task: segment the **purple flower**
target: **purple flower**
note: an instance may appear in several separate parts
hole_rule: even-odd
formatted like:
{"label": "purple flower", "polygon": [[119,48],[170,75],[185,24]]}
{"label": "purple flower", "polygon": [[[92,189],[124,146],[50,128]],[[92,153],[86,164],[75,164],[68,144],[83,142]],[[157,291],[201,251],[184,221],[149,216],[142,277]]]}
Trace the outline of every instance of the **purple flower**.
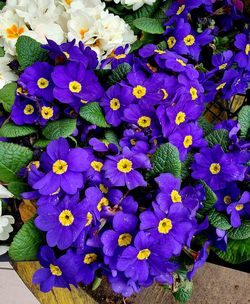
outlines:
{"label": "purple flower", "polygon": [[87,220],[84,216],[83,209],[84,205],[81,203],[77,203],[77,197],[74,198],[66,196],[59,204],[55,206],[46,204],[41,206],[37,209],[38,216],[35,220],[35,225],[41,230],[47,232],[46,237],[48,245],[51,247],[57,246],[59,249],[63,250],[69,247],[77,238],[86,224]]}
{"label": "purple flower", "polygon": [[127,87],[123,87],[118,84],[116,84],[109,88],[106,92],[100,103],[104,110],[107,122],[114,126],[118,126],[121,123],[123,115],[124,109],[132,102],[133,98],[130,89]]}
{"label": "purple flower", "polygon": [[113,291],[119,294],[121,294],[125,297],[130,297],[133,293],[137,293],[140,291],[140,287],[139,286],[132,278],[127,279],[123,273],[124,272],[116,272],[114,275],[113,273],[108,276],[109,283],[111,284]]}
{"label": "purple flower", "polygon": [[147,153],[149,149],[149,146],[147,142],[148,140],[147,136],[142,132],[138,132],[132,129],[126,129],[124,132],[123,137],[120,141],[119,143],[122,148],[127,147],[132,151],[138,152]]}
{"label": "purple flower", "polygon": [[140,70],[136,68],[134,68],[129,74],[128,72],[127,79],[128,81],[130,86],[132,86],[130,95],[134,98],[134,101],[136,101],[144,105],[146,104],[151,105],[158,104],[160,101],[162,97],[162,93],[158,91],[160,86],[161,88],[161,78],[159,78],[153,75],[151,77],[147,78],[145,74]]}
{"label": "purple flower", "polygon": [[154,208],[154,212],[152,211],[146,211],[140,214],[140,218],[141,222],[140,229],[145,231],[151,235],[155,239],[159,239],[163,247],[167,247],[171,254],[179,255],[182,249],[183,245],[187,245],[190,241],[190,235],[194,234],[193,225],[189,218],[191,212],[181,204],[174,204],[170,206],[167,212],[162,211],[157,204],[153,204]]}
{"label": "purple flower", "polygon": [[58,119],[60,113],[59,112],[59,107],[54,104],[52,104],[48,102],[44,101],[40,101],[38,107],[39,105],[39,113],[40,115],[39,122],[41,125],[45,125],[49,120],[53,121],[57,119]]}
{"label": "purple flower", "polygon": [[239,201],[232,203],[227,207],[227,213],[230,214],[231,214],[231,225],[236,228],[240,226],[241,224],[241,220],[240,216],[249,216],[250,214],[250,193],[246,191],[242,194],[242,195]]}
{"label": "purple flower", "polygon": [[24,90],[27,90],[29,94],[40,98],[44,98],[47,101],[51,101],[54,99],[53,92],[54,85],[52,80],[51,78],[51,74],[53,70],[52,66],[45,62],[37,62],[33,64],[33,65],[26,68],[23,73],[20,77],[18,82]]}
{"label": "purple flower", "polygon": [[95,274],[96,270],[100,267],[100,254],[96,248],[91,248],[93,247],[86,246],[83,251],[78,254],[75,254],[72,250],[68,251],[68,258],[77,268],[77,272],[75,276],[76,281],[84,284],[84,285],[88,285],[93,282],[95,278]]}
{"label": "purple flower", "polygon": [[194,123],[188,123],[190,124],[185,124],[183,127],[178,129],[173,133],[169,136],[169,142],[176,146],[178,148],[180,155],[180,161],[184,161],[186,157],[188,152],[193,148],[199,148],[207,146],[207,142],[203,137],[203,130]]}
{"label": "purple flower", "polygon": [[47,173],[39,180],[33,184],[33,189],[38,189],[40,193],[46,195],[51,194],[56,191],[60,186],[62,190],[69,194],[75,194],[79,189],[83,187],[84,182],[84,178],[82,173],[89,168],[89,162],[87,161],[88,153],[83,148],[78,148],[70,149],[69,145],[66,139],[60,138],[51,142],[48,146],[46,152],[43,153],[41,157],[41,167]]}
{"label": "purple flower", "polygon": [[52,249],[47,246],[43,246],[40,250],[38,256],[39,261],[43,268],[36,271],[34,275],[32,280],[33,284],[40,284],[40,288],[42,292],[48,292],[54,287],[65,288],[69,288],[69,284],[72,284],[76,286],[76,281],[74,280],[74,276],[75,266],[72,260],[69,259],[68,252],[64,255],[57,259]]}
{"label": "purple flower", "polygon": [[233,53],[231,50],[227,50],[222,53],[216,54],[213,55],[212,59],[212,63],[214,67],[216,67],[217,70],[223,70],[231,66],[232,65],[232,61]]}
{"label": "purple flower", "polygon": [[206,261],[208,256],[208,247],[209,247],[211,243],[210,241],[206,241],[204,244],[203,248],[200,251],[198,255],[195,260],[195,262],[191,271],[187,273],[187,278],[191,281],[196,272],[198,268],[202,267]]}
{"label": "purple flower", "polygon": [[94,137],[92,137],[89,141],[89,145],[91,145],[92,146],[94,151],[101,152],[105,152],[109,151],[115,153],[113,154],[117,154],[119,151],[117,145],[113,143],[108,143],[107,140],[103,139],[104,140],[100,140]]}
{"label": "purple flower", "polygon": [[150,131],[153,136],[159,134],[160,128],[157,117],[155,111],[155,110],[152,106],[146,105],[131,104],[126,110],[125,108],[123,120],[126,122],[128,122],[138,126],[138,128],[143,130],[145,129]]}
{"label": "purple flower", "polygon": [[13,106],[12,105],[11,118],[15,124],[20,125],[27,124],[31,124],[35,123],[38,119],[38,110],[36,102],[32,100],[28,99],[24,99],[18,96],[16,96]]}
{"label": "purple flower", "polygon": [[145,154],[141,153],[136,153],[132,151],[125,147],[120,155],[116,156],[108,156],[108,158],[105,162],[104,167],[105,173],[105,177],[109,179],[113,185],[118,186],[127,186],[129,190],[131,190],[139,186],[147,187],[147,184],[143,177],[141,173],[140,173],[135,169],[149,169],[151,166],[150,162],[148,158]]}
{"label": "purple flower", "polygon": [[234,45],[241,51],[235,55],[235,60],[240,68],[244,68],[248,71],[250,71],[250,38],[244,34],[242,33],[236,35]]}
{"label": "purple flower", "polygon": [[113,69],[114,69],[119,65],[123,63],[130,63],[128,64],[132,65],[134,60],[134,55],[132,54],[128,54],[129,50],[129,45],[127,45],[124,47],[121,46],[116,49],[109,55],[107,59],[104,59],[101,63],[101,68],[104,68],[106,65],[111,63],[112,70]]}
{"label": "purple flower", "polygon": [[150,236],[144,232],[140,231],[136,236],[134,242],[134,246],[129,246],[123,251],[122,255],[118,258],[117,269],[124,272],[125,276],[141,283],[145,283],[149,278],[150,280],[150,275],[154,276],[162,274],[167,271],[167,259],[171,257],[172,251],[170,247],[168,246],[163,247],[158,244],[156,244],[155,239]]}
{"label": "purple flower", "polygon": [[172,204],[180,203],[182,204],[191,211],[195,210],[199,207],[201,199],[198,194],[198,189],[194,189],[190,186],[185,187],[181,191],[181,181],[179,178],[175,178],[172,174],[168,173],[162,173],[154,180],[159,184],[160,191],[156,198],[156,200],[162,210],[167,212],[167,211]]}
{"label": "purple flower", "polygon": [[199,104],[194,103],[194,102],[187,98],[184,98],[187,96],[183,96],[171,105],[169,106],[160,105],[157,110],[157,115],[160,123],[162,127],[163,136],[167,138],[173,132],[178,128],[182,128],[185,123],[198,119],[202,113],[204,106]]}
{"label": "purple flower", "polygon": [[229,183],[225,186],[225,188],[214,192],[216,193],[217,199],[218,199],[215,206],[216,210],[221,211],[226,211],[227,208],[230,203],[237,201],[238,198],[240,194],[240,190],[237,185],[236,183]]}
{"label": "purple flower", "polygon": [[84,64],[75,62],[70,62],[63,66],[56,66],[52,74],[52,78],[55,84],[54,93],[54,97],[58,99],[60,102],[72,105],[78,110],[83,104],[93,101],[96,101],[101,98],[103,94],[103,90],[96,77],[93,71],[89,70],[86,70]]}
{"label": "purple flower", "polygon": [[194,161],[191,167],[193,171],[191,175],[196,179],[201,179],[205,181],[213,190],[219,190],[224,188],[227,184],[227,182],[236,181],[236,180],[243,181],[246,169],[247,168],[237,162],[237,158],[233,157],[230,153],[224,153],[220,145],[216,145],[211,148],[202,148],[199,153],[195,154]]}
{"label": "purple flower", "polygon": [[182,85],[177,91],[178,94],[181,95],[185,94],[185,96],[187,99],[191,99],[193,102],[194,103],[198,104],[202,104],[203,100],[203,96],[204,90],[203,86],[199,83],[199,81],[195,79],[195,80],[190,81],[187,76],[181,74],[178,78],[179,83]]}

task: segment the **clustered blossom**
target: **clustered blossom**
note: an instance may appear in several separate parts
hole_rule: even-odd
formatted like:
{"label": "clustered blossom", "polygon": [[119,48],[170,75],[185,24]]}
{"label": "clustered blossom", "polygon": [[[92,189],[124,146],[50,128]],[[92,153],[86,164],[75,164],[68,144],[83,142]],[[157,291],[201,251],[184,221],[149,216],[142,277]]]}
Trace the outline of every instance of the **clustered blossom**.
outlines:
{"label": "clustered blossom", "polygon": [[28,36],[41,43],[45,43],[47,38],[51,39],[60,44],[68,39],[71,40],[75,39],[94,49],[97,53],[99,58],[105,58],[117,47],[132,43],[137,39],[129,26],[120,17],[108,12],[105,8],[105,4],[99,0],[84,1],[78,0],[40,0],[31,2],[26,0],[21,0],[15,1],[7,0],[4,8],[0,13],[0,33],[1,39],[0,46],[4,46],[6,53],[14,56],[16,52],[15,47],[18,38],[22,35]]}
{"label": "clustered blossom", "polygon": [[[100,43],[98,34],[93,35],[92,28],[98,33],[106,28],[115,34],[120,20],[104,11],[101,1],[61,1],[50,2],[50,9],[31,14],[16,8],[12,9],[25,22],[35,25],[37,19],[65,22],[69,16],[74,17],[67,22],[69,43],[48,39],[43,48],[48,52],[49,62],[37,62],[25,69],[17,81],[18,86],[10,118],[15,124],[37,126],[43,130],[44,126],[66,118],[75,122],[75,128],[70,133],[49,142],[46,148],[35,149],[34,159],[22,172],[32,190],[21,195],[26,199],[35,199],[38,207],[34,223],[46,236],[46,245],[41,247],[38,255],[42,268],[35,273],[33,282],[39,284],[42,291],[47,292],[54,287],[68,287],[79,283],[92,284],[97,274],[105,275],[115,292],[127,297],[156,282],[170,285],[174,283],[174,272],[183,266],[181,256],[187,253],[193,257],[193,268],[186,269],[188,279],[192,279],[196,271],[206,260],[210,246],[214,245],[223,250],[227,247],[227,232],[209,226],[206,202],[208,190],[214,192],[217,198],[215,208],[229,217],[232,227],[239,227],[244,219],[250,215],[250,193],[240,186],[249,181],[249,168],[245,165],[250,161],[249,141],[238,138],[241,127],[235,119],[213,126],[210,134],[222,132],[228,136],[226,144],[221,145],[217,137],[210,139],[200,121],[207,104],[216,98],[230,99],[234,94],[245,92],[250,75],[248,65],[250,53],[248,33],[235,35],[235,52],[224,50],[211,56],[211,63],[206,66],[201,65],[206,49],[212,50],[219,27],[226,31],[239,16],[240,10],[229,1],[225,1],[231,9],[229,19],[216,13],[217,6],[210,0],[173,2],[166,14],[168,18],[165,31],[161,38],[165,40],[165,45],[146,44],[135,53],[128,54],[128,47],[118,39],[119,46],[112,44],[113,52],[109,58],[100,57],[94,52]],[[193,10],[202,7],[203,14],[214,12],[217,26],[204,22],[201,29],[194,28],[189,17]],[[131,70],[112,85],[105,75],[125,63]],[[166,161],[164,147],[170,147],[178,159],[177,170],[172,169],[176,160],[168,159],[169,165],[167,169],[160,163]],[[193,246],[197,235],[204,232],[205,242],[194,253]],[[105,128],[100,128],[100,121],[89,122],[88,115],[101,115],[102,122],[106,120]],[[139,1],[138,7],[133,0],[124,2],[136,9],[145,2],[151,5],[154,1]],[[98,107],[95,113],[81,115],[94,104]],[[28,11],[34,11],[37,4],[32,4]],[[107,55],[112,47],[104,49]],[[46,0],[42,6],[46,8]]]}

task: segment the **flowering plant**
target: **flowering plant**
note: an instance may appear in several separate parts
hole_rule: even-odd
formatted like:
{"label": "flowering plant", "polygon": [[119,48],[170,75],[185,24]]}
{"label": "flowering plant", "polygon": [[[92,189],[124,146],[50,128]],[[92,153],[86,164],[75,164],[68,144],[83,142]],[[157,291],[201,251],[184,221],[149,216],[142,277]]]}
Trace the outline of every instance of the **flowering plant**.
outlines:
{"label": "flowering plant", "polygon": [[[88,285],[105,275],[115,292],[127,297],[156,282],[166,286],[173,285],[174,296],[181,301],[190,299],[191,280],[196,271],[205,261],[211,248],[223,260],[233,263],[241,263],[250,259],[250,235],[249,150],[250,106],[245,105],[229,119],[213,124],[206,119],[206,107],[215,102],[230,101],[234,95],[246,92],[250,77],[250,51],[249,20],[243,13],[243,2],[230,0],[220,1],[203,0],[197,1],[123,1],[119,4],[107,3],[99,2],[83,1],[36,1],[30,6],[25,0],[8,1],[2,12],[2,52],[10,70],[4,65],[3,73],[6,83],[0,91],[2,112],[0,134],[0,180],[16,198],[8,201],[9,208],[19,207],[21,218],[15,213],[17,222],[25,222],[10,243],[9,256],[15,260],[32,260],[38,258],[42,267],[35,273],[33,280],[45,293],[54,287],[67,287],[81,283]],[[120,40],[124,32],[114,26],[113,19],[123,25],[135,39]],[[52,36],[56,34],[49,22],[64,29],[64,37],[59,40]],[[100,39],[92,27],[106,34],[109,29],[111,35],[109,47],[104,37]],[[88,26],[80,38],[79,20]],[[38,39],[39,27],[46,31],[42,39]],[[25,213],[23,204],[28,206],[29,214]]]}

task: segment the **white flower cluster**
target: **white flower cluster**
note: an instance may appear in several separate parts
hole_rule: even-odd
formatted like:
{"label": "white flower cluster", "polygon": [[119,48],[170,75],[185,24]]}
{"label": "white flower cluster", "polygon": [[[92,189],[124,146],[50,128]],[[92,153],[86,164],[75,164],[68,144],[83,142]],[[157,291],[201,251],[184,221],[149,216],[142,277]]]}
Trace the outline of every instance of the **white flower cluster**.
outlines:
{"label": "white flower cluster", "polygon": [[15,45],[19,36],[24,35],[29,36],[42,43],[46,43],[46,37],[60,43],[74,39],[81,41],[87,46],[89,46],[97,52],[99,59],[105,58],[115,49],[119,46],[124,46],[132,43],[137,39],[130,27],[120,17],[110,13],[105,10],[105,4],[100,0],[7,0],[6,5],[0,13],[0,45],[4,46],[5,52],[11,55],[15,55]]}
{"label": "white flower cluster", "polygon": [[[119,2],[123,5],[132,6],[132,8],[134,11],[138,9],[144,5],[145,4],[151,5],[155,2],[157,1],[155,0],[113,0],[116,4],[120,3]],[[109,2],[112,1],[112,0],[105,0]]]}
{"label": "white flower cluster", "polygon": [[[9,237],[10,234],[13,230],[12,224],[13,225],[15,221],[12,215],[2,215],[2,203],[1,199],[0,200],[0,241],[6,241]],[[10,198],[14,196],[6,189],[6,188],[1,185],[0,186],[0,198],[4,198]],[[3,245],[1,245],[0,248],[0,255],[1,255],[7,252],[9,248],[10,247]]]}

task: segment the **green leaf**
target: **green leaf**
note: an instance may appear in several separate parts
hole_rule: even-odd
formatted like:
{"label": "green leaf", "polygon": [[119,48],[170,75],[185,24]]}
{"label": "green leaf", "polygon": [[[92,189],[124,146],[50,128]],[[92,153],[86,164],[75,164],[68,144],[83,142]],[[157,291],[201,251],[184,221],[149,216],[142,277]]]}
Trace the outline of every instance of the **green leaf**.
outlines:
{"label": "green leaf", "polygon": [[25,183],[21,182],[12,182],[8,184],[8,189],[15,197],[20,199],[21,198],[20,195],[21,193],[26,192],[29,190],[29,186]]}
{"label": "green leaf", "polygon": [[198,121],[199,125],[203,130],[205,136],[206,136],[212,132],[214,127],[212,123],[208,122],[204,116],[201,116]]}
{"label": "green leaf", "polygon": [[0,10],[2,10],[6,3],[2,1],[0,1]]}
{"label": "green leaf", "polygon": [[111,85],[115,84],[125,79],[127,74],[131,71],[132,68],[131,67],[128,63],[123,63],[119,65],[114,69],[111,74],[108,78],[108,83]]}
{"label": "green leaf", "polygon": [[136,40],[131,46],[130,51],[130,53],[132,53],[137,50],[141,48],[144,44],[144,42],[140,40]]}
{"label": "green leaf", "polygon": [[237,240],[241,240],[245,239],[250,238],[250,220],[242,220],[241,226],[237,228],[231,228],[228,232],[228,237],[231,239]]}
{"label": "green leaf", "polygon": [[228,149],[229,139],[228,131],[224,129],[218,129],[220,130],[215,130],[213,131],[204,138],[208,141],[209,146],[211,147],[217,144],[221,145],[222,149],[225,151],[229,150]]}
{"label": "green leaf", "polygon": [[110,130],[106,130],[105,132],[105,136],[104,134],[106,141],[107,139],[108,143],[112,143],[118,146],[119,148],[119,144],[117,136],[114,131]]}
{"label": "green leaf", "polygon": [[151,162],[153,166],[153,169],[149,172],[148,173],[148,178],[153,178],[157,176],[161,173],[170,173],[174,175],[176,177],[180,177],[181,175],[181,163],[179,157],[179,153],[176,147],[169,143],[167,143],[162,145],[156,150],[151,159]]}
{"label": "green leaf", "polygon": [[5,182],[10,182],[19,181],[19,179],[16,174],[32,160],[33,154],[31,150],[25,147],[16,144],[4,142],[0,142],[0,181]]}
{"label": "green leaf", "polygon": [[178,290],[175,292],[173,294],[176,300],[182,303],[186,303],[187,302],[191,299],[193,288],[193,283],[186,279],[187,280],[183,280],[178,287]]}
{"label": "green leaf", "polygon": [[15,236],[10,246],[9,253],[10,258],[15,261],[23,261],[36,260],[39,247],[45,243],[44,234],[34,226],[34,219],[31,219],[21,227],[21,228]]}
{"label": "green leaf", "polygon": [[163,3],[161,1],[160,5],[154,13],[152,17],[155,19],[156,19],[162,23],[163,24],[170,18],[166,16],[166,12],[172,3],[174,1],[170,0],[168,0]]}
{"label": "green leaf", "polygon": [[42,148],[42,149],[47,147],[48,145],[51,141],[52,140],[43,139],[39,139],[39,140],[35,142],[33,146],[35,147]]}
{"label": "green leaf", "polygon": [[245,105],[247,106],[243,106],[238,115],[238,121],[241,127],[240,133],[240,137],[245,139],[247,138],[249,134],[248,134],[250,127],[250,105]]}
{"label": "green leaf", "polygon": [[133,25],[144,32],[154,34],[162,34],[164,33],[164,29],[162,25],[158,20],[150,18],[144,17],[136,19],[133,21]]}
{"label": "green leaf", "polygon": [[31,126],[25,126],[27,125],[19,126],[12,123],[7,123],[0,128],[0,137],[13,138],[24,136],[26,136],[37,132],[37,129]]}
{"label": "green leaf", "polygon": [[240,240],[236,240],[230,239],[228,240],[227,249],[225,252],[219,250],[215,248],[213,249],[218,256],[223,260],[232,264],[239,264],[250,260],[250,238],[246,238],[248,239]]}
{"label": "green leaf", "polygon": [[206,197],[202,204],[203,204],[203,208],[198,211],[202,214],[207,214],[208,211],[214,206],[217,201],[217,197],[215,193],[212,190],[204,181],[200,181],[200,182],[203,186],[205,188],[206,196]]}
{"label": "green leaf", "polygon": [[167,49],[167,45],[166,41],[161,41],[161,42],[157,44],[159,50],[163,50],[163,51]]}
{"label": "green leaf", "polygon": [[[5,54],[4,48],[2,47],[0,47],[0,57],[3,57]],[[1,5],[1,1],[0,3]]]}
{"label": "green leaf", "polygon": [[216,210],[212,209],[209,213],[209,220],[210,224],[216,228],[218,228],[224,230],[229,230],[231,227],[231,225],[229,221],[227,216],[225,214],[217,212]]}
{"label": "green leaf", "polygon": [[192,153],[188,153],[186,159],[182,162],[181,163],[181,180],[184,181],[190,176],[190,172],[191,170],[190,168],[194,158],[194,154]]}
{"label": "green leaf", "polygon": [[99,127],[105,128],[110,127],[107,123],[103,114],[101,107],[100,107],[98,102],[92,102],[88,104],[87,104],[80,109],[80,116],[87,121]]}
{"label": "green leaf", "polygon": [[48,58],[47,51],[41,48],[41,44],[29,37],[23,35],[18,38],[16,45],[17,58],[20,65],[22,69],[23,69],[33,64],[38,61],[48,61]]}
{"label": "green leaf", "polygon": [[6,85],[0,90],[0,103],[2,103],[5,111],[10,113],[11,112],[11,108],[14,102],[15,98],[16,91],[17,85],[16,83],[10,83]]}
{"label": "green leaf", "polygon": [[97,277],[96,277],[92,285],[92,291],[94,291],[101,285],[102,279],[103,278]]}
{"label": "green leaf", "polygon": [[43,130],[42,132],[45,137],[50,140],[54,140],[60,138],[58,137],[62,137],[66,138],[72,134],[76,127],[76,119],[60,119],[62,120],[52,121],[54,122],[49,122]]}

